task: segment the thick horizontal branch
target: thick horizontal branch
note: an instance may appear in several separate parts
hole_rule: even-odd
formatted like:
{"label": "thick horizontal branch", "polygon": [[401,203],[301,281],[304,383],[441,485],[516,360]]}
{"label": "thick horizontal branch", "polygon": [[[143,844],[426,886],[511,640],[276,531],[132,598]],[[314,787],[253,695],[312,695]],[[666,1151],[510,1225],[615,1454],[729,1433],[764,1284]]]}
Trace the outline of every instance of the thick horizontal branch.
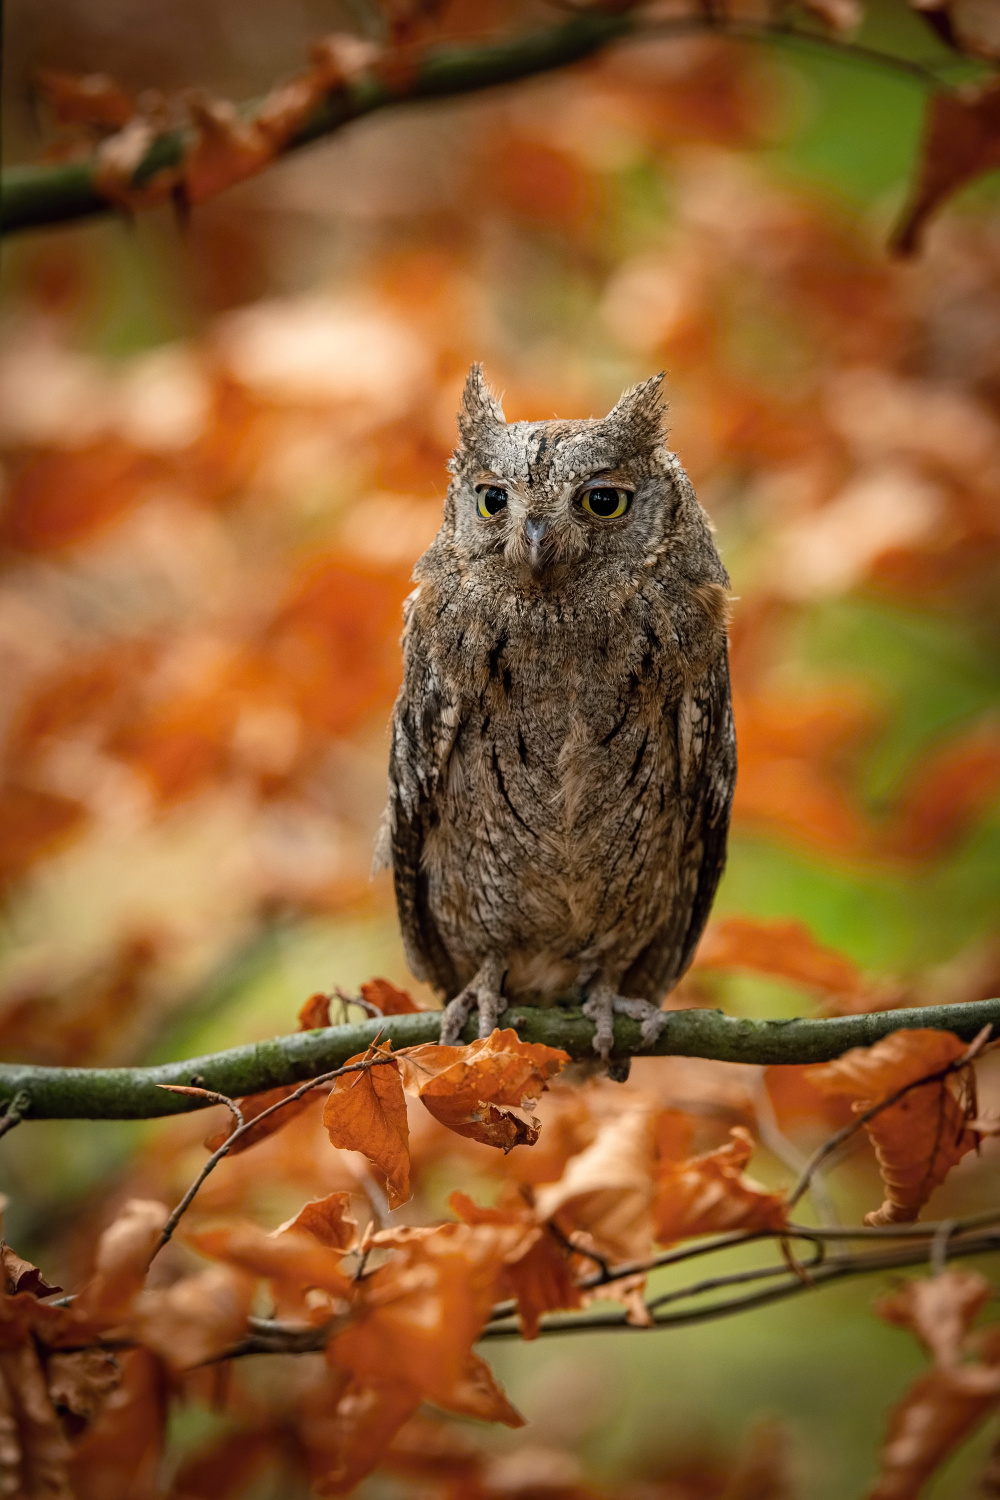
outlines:
{"label": "thick horizontal branch", "polygon": [[[0,1065],[0,1104],[10,1104],[19,1094],[18,1113],[26,1119],[55,1118],[139,1119],[168,1115],[208,1107],[203,1099],[167,1093],[159,1085],[192,1085],[236,1098],[302,1082],[338,1067],[367,1048],[380,1032],[398,1047],[437,1041],[442,1013],[433,1011],[297,1033],[200,1057],[152,1067],[97,1069],[56,1068],[14,1064]],[[899,1028],[925,1028],[949,1030],[964,1040],[972,1040],[987,1023],[1000,1028],[1000,998],[957,1005],[913,1008],[821,1019],[757,1020],[731,1017],[713,1009],[672,1011],[653,1051],[655,1055],[685,1055],[756,1064],[802,1064],[832,1060],[851,1047],[870,1045]],[[513,1007],[503,1014],[501,1025],[515,1027],[523,1040],[561,1048],[575,1059],[593,1059],[593,1024],[579,1010],[555,1006],[549,1008]],[[627,1017],[617,1017],[613,1057],[624,1058],[643,1054],[639,1025]],[[462,1035],[467,1042],[476,1036],[472,1022]]]}
{"label": "thick horizontal branch", "polygon": [[[283,146],[281,155],[332,133],[351,122],[388,106],[459,96],[522,80],[577,63],[626,38],[680,36],[703,30],[749,42],[820,47],[847,60],[882,67],[927,88],[940,82],[932,70],[908,58],[783,23],[769,24],[731,23],[700,10],[695,15],[670,22],[649,22],[636,11],[593,8],[557,25],[494,42],[428,48],[407,67],[399,68],[400,82],[391,82],[392,70],[372,71],[333,87],[302,126]],[[114,211],[118,205],[101,189],[99,157],[92,155],[80,160],[10,167],[0,177],[0,233],[65,223]],[[148,185],[158,174],[180,166],[194,139],[191,129],[173,128],[156,135],[136,165],[130,181],[136,190]],[[250,100],[239,113],[250,120],[262,101]]]}

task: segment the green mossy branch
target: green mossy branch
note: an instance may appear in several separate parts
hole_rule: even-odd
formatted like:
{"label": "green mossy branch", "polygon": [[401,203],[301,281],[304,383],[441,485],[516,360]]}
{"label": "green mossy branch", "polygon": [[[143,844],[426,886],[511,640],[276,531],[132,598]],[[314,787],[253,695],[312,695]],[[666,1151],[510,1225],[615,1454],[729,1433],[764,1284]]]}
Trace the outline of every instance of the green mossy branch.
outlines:
{"label": "green mossy branch", "polygon": [[[928,89],[942,84],[933,70],[911,59],[785,23],[761,24],[731,22],[708,14],[657,23],[643,18],[639,10],[592,9],[550,27],[487,43],[428,47],[415,61],[413,72],[394,85],[372,71],[332,88],[282,150],[282,155],[331,134],[351,122],[386,107],[461,96],[557,70],[592,57],[620,40],[677,37],[707,31],[747,42],[818,48],[853,62],[877,66],[899,74]],[[118,208],[99,187],[99,158],[92,154],[82,160],[13,166],[0,175],[0,233],[50,226],[113,212]],[[137,189],[149,184],[158,172],[178,167],[195,138],[191,129],[173,128],[154,137],[132,173],[132,185]],[[251,99],[239,111],[244,118],[251,118],[262,102]]]}
{"label": "green mossy branch", "polygon": [[[363,1051],[381,1032],[396,1048],[438,1040],[441,1013],[431,1011],[298,1033],[156,1067],[89,1069],[0,1064],[0,1104],[8,1105],[20,1095],[16,1111],[27,1120],[49,1118],[138,1119],[164,1116],[207,1107],[205,1100],[163,1092],[158,1084],[194,1085],[235,1098],[302,1082],[336,1068]],[[730,1017],[717,1010],[672,1011],[653,1054],[693,1056],[755,1064],[799,1064],[829,1061],[852,1047],[870,1045],[894,1031],[906,1028],[945,1029],[970,1042],[987,1023],[1000,1029],[1000,998],[964,1004],[903,1009],[822,1019],[756,1020]],[[501,1025],[516,1028],[521,1039],[564,1049],[575,1060],[593,1060],[593,1025],[578,1009],[513,1007],[502,1016]],[[620,1016],[615,1022],[614,1058],[642,1055],[638,1023]],[[467,1042],[475,1037],[474,1021],[463,1034]]]}

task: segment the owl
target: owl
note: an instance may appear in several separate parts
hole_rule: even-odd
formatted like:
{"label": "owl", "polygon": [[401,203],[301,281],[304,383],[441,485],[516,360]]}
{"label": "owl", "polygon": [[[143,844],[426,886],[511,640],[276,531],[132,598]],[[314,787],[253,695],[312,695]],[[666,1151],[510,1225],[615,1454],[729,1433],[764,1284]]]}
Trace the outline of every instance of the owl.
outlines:
{"label": "owl", "polygon": [[639,1020],[643,1045],[652,1046],[667,1017],[658,1004],[690,964],[723,868],[736,764],[727,657],[728,578],[689,480],[666,444],[660,375],[628,390],[604,419],[508,422],[477,364],[465,384],[441,530],[415,567],[416,586],[404,606],[404,677],[393,715],[388,804],[380,838],[383,862],[391,863],[406,954],[414,974],[432,983],[447,999],[440,1040],[454,1043],[474,1009],[481,1037],[489,1034],[507,1005],[575,999],[595,1025],[594,1048],[607,1061],[616,1013]]}

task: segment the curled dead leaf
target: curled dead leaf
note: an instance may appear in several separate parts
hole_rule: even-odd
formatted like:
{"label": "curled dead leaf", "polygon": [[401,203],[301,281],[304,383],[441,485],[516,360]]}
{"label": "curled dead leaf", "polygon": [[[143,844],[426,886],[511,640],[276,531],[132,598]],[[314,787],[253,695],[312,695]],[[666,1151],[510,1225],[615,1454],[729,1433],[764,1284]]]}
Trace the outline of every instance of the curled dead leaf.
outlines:
{"label": "curled dead leaf", "polygon": [[297,1214],[280,1226],[276,1233],[296,1232],[310,1234],[324,1246],[346,1253],[357,1245],[357,1221],[350,1214],[350,1193],[341,1191],[333,1193],[322,1199],[307,1202]]}
{"label": "curled dead leaf", "polygon": [[156,1201],[132,1199],[128,1202],[110,1226],[102,1233],[98,1245],[94,1274],[74,1303],[74,1312],[82,1319],[111,1321],[126,1314],[145,1281],[150,1260],[159,1242],[161,1233],[169,1215],[166,1205]]}
{"label": "curled dead leaf", "polygon": [[375,978],[360,985],[361,996],[367,1003],[376,1007],[385,1015],[419,1013],[421,1009],[407,991],[399,988],[384,978]]}
{"label": "curled dead leaf", "polygon": [[564,1244],[527,1204],[521,1203],[506,1207],[489,1209],[480,1207],[463,1193],[455,1191],[449,1199],[449,1207],[466,1224],[498,1224],[521,1228],[522,1234],[505,1253],[498,1295],[516,1299],[522,1335],[527,1341],[538,1337],[540,1315],[552,1311],[576,1309],[583,1305],[583,1300]]}
{"label": "curled dead leaf", "polygon": [[583,1230],[598,1253],[617,1262],[646,1259],[652,1248],[654,1227],[652,1210],[655,1149],[655,1113],[653,1105],[640,1101],[604,1123],[590,1146],[570,1159],[559,1182],[540,1187],[535,1201],[539,1218],[556,1222],[565,1235]]}
{"label": "curled dead leaf", "polygon": [[[394,1209],[407,1200],[410,1195],[408,1133],[405,1098],[396,1058],[345,1075],[336,1079],[324,1105],[323,1120],[332,1144],[340,1148],[362,1152],[386,1181],[389,1206]],[[391,1047],[388,1043],[350,1059],[348,1065],[376,1058],[390,1058]]]}
{"label": "curled dead leaf", "polygon": [[956,90],[940,91],[931,95],[926,107],[918,177],[911,200],[892,238],[892,247],[898,255],[911,256],[919,249],[922,233],[930,217],[959,187],[1000,166],[1000,79],[990,78],[982,84]]}
{"label": "curled dead leaf", "polygon": [[542,1045],[522,1042],[513,1029],[499,1030],[464,1047],[420,1046],[403,1049],[398,1055],[406,1091],[416,1095],[438,1122],[459,1134],[508,1151],[516,1144],[533,1144],[538,1136],[537,1125],[524,1122],[509,1112],[546,1088],[548,1082],[569,1060],[568,1053]]}
{"label": "curled dead leaf", "polygon": [[753,1151],[753,1141],[745,1127],[731,1128],[729,1142],[713,1151],[682,1161],[660,1163],[657,1170],[654,1210],[657,1240],[664,1246],[694,1235],[727,1232],[738,1229],[783,1229],[789,1221],[784,1193],[770,1192],[743,1173]]}
{"label": "curled dead leaf", "polygon": [[856,1112],[862,1112],[905,1087],[913,1085],[903,1097],[874,1116],[863,1126],[873,1144],[887,1195],[881,1208],[865,1216],[865,1224],[876,1225],[912,1222],[933,1191],[962,1157],[976,1146],[978,1138],[968,1125],[967,1106],[959,1101],[947,1076],[925,1084],[919,1081],[948,1068],[966,1053],[966,1045],[951,1033],[927,1029],[897,1031],[868,1048],[854,1048],[838,1060],[805,1070],[811,1081],[825,1093],[849,1097]]}

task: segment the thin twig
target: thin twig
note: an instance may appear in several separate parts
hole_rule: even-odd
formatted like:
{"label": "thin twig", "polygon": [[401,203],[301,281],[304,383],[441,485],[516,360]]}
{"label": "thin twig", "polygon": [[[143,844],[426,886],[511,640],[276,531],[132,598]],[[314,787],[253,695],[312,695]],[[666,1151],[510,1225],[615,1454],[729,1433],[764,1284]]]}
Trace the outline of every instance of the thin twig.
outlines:
{"label": "thin twig", "polygon": [[[785,1275],[786,1280],[778,1286],[710,1304],[706,1307],[665,1314],[653,1312],[654,1326],[662,1328],[710,1321],[778,1301],[841,1279],[927,1263],[932,1248],[926,1243],[921,1246],[876,1254],[859,1255],[819,1266],[812,1270],[809,1283],[789,1274],[786,1267],[763,1268],[758,1273],[744,1273],[748,1279],[769,1279],[772,1272]],[[541,1321],[539,1336],[631,1329],[624,1312],[609,1314],[551,1315]],[[948,1245],[948,1260],[1000,1251],[1000,1233],[951,1239]],[[517,1325],[509,1322],[503,1326],[493,1322],[482,1331],[481,1339],[510,1338],[518,1335]],[[696,1295],[696,1287],[684,1290],[689,1295]]]}
{"label": "thin twig", "polygon": [[992,1024],[987,1023],[977,1034],[963,1054],[944,1067],[911,1081],[856,1115],[854,1119],[831,1136],[813,1153],[788,1199],[788,1206],[793,1207],[808,1189],[812,1176],[820,1164],[836,1151],[862,1127],[879,1114],[896,1103],[914,1089],[943,1081],[966,1068],[982,1051],[987,1044],[993,1029]]}
{"label": "thin twig", "polygon": [[186,1089],[182,1086],[158,1085],[179,1092],[212,1093],[213,1102],[225,1104],[238,1117],[237,1127],[207,1160],[199,1173],[166,1221],[157,1244],[150,1259],[150,1264],[171,1237],[179,1221],[210,1174],[240,1138],[267,1118],[313,1090],[346,1074],[366,1071],[375,1066],[396,1063],[396,1056],[366,1058],[360,1063],[343,1066],[304,1083],[289,1094],[247,1121],[243,1120],[242,1114],[233,1100],[214,1091]]}
{"label": "thin twig", "polygon": [[31,1095],[26,1091],[20,1090],[9,1102],[0,1120],[0,1138],[18,1126],[31,1110]]}

